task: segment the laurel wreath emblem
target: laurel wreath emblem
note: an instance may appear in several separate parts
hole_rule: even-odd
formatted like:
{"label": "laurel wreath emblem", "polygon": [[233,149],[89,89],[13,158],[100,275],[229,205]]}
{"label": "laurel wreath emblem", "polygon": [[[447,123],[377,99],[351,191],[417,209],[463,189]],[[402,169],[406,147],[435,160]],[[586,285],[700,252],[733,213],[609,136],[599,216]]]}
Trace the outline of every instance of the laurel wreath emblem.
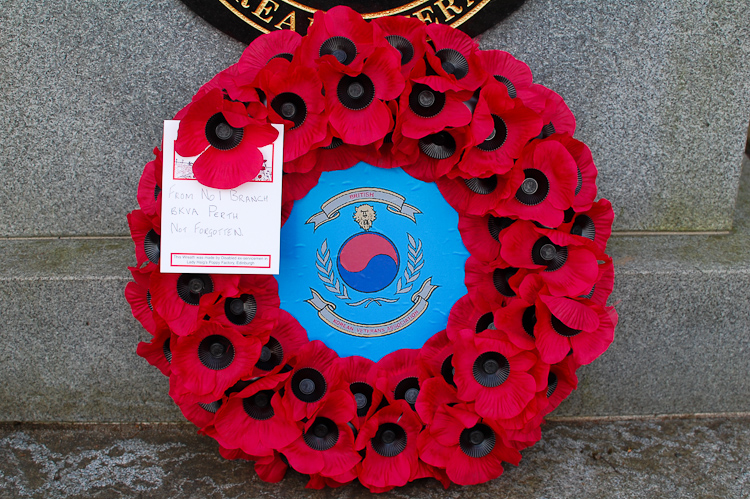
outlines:
{"label": "laurel wreath emblem", "polygon": [[318,277],[323,282],[326,289],[335,294],[337,298],[344,300],[350,299],[347,288],[339,280],[334,273],[332,262],[328,248],[326,238],[323,242],[320,248],[316,253],[317,259],[316,266],[318,270]]}
{"label": "laurel wreath emblem", "polygon": [[396,294],[402,294],[411,291],[414,282],[419,278],[420,272],[424,264],[422,247],[422,243],[420,239],[415,240],[412,235],[407,233],[409,239],[407,265],[403,272],[403,276],[398,280]]}

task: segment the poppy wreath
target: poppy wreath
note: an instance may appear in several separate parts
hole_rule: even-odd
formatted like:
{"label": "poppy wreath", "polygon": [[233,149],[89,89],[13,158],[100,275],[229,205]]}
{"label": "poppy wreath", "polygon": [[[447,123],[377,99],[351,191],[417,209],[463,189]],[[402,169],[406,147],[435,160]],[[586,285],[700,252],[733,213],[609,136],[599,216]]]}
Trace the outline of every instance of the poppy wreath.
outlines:
{"label": "poppy wreath", "polygon": [[605,252],[614,218],[610,202],[595,199],[597,170],[588,147],[574,138],[575,119],[559,94],[533,82],[529,67],[504,51],[482,51],[470,37],[448,26],[402,17],[388,17],[367,21],[348,7],[316,12],[308,36],[278,30],[254,40],[236,63],[205,84],[175,118],[181,120],[175,150],[182,156],[200,155],[193,166],[195,178],[211,188],[233,188],[256,177],[263,163],[259,149],[277,138],[273,123],[285,128],[282,224],[324,171],[347,169],[361,161],[383,168],[400,168],[421,181],[434,183],[459,216],[458,230],[470,255],[464,267],[467,292],[451,309],[445,329],[437,332],[419,349],[399,349],[376,362],[360,357],[341,357],[320,341],[309,341],[305,329],[280,306],[277,281],[270,275],[161,274],[159,265],[162,152],[146,165],[138,187],[139,208],[128,215],[137,261],[125,293],[134,315],[154,338],[139,344],[136,352],[169,378],[169,392],[187,419],[217,441],[222,457],[252,461],[260,478],[278,483],[289,467],[309,476],[308,488],[337,487],[357,479],[373,492],[383,492],[420,478],[432,477],[444,484],[477,484],[500,476],[504,462],[518,465],[522,450],[541,439],[541,423],[577,386],[576,370],[600,356],[612,342],[618,315],[607,303],[614,281],[613,261]]}

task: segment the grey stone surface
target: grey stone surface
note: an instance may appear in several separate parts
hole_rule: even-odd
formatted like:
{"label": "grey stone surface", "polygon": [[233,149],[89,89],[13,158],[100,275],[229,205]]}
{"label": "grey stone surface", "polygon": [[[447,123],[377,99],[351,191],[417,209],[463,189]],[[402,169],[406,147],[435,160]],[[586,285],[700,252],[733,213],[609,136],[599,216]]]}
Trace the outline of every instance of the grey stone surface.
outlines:
{"label": "grey stone surface", "polygon": [[50,4],[25,0],[3,1],[0,18],[0,128],[4,131],[0,152],[0,236],[67,235],[106,235],[127,233],[126,213],[137,207],[135,192],[144,165],[153,158],[152,149],[161,144],[162,122],[188,103],[199,87],[219,71],[237,61],[244,46],[203,22],[178,0],[97,1],[91,0]]}
{"label": "grey stone surface", "polygon": [[665,1],[528,0],[520,10],[481,37],[481,48],[503,48],[530,65],[536,80],[561,94],[579,120],[576,136],[590,146],[600,171],[600,194],[613,202],[617,216],[614,227],[619,230],[729,230],[750,112],[750,31],[746,20],[750,18],[750,3],[745,0],[716,1],[696,0]]}
{"label": "grey stone surface", "polygon": [[0,259],[3,269],[0,273],[0,370],[3,381],[0,391],[0,420],[56,421],[146,421],[181,420],[181,414],[168,395],[168,381],[135,354],[138,341],[148,341],[150,336],[132,316],[123,293],[130,276],[126,266],[133,261],[133,245],[129,239],[25,240],[0,241]]}
{"label": "grey stone surface", "polygon": [[[750,497],[750,419],[739,418],[567,423],[558,422],[543,426],[542,441],[524,452],[519,467],[508,466],[501,477],[484,484],[466,487],[452,486],[446,492],[435,480],[423,479],[381,496],[385,498],[550,498],[721,499]],[[0,427],[0,497],[94,497],[98,498],[123,497],[223,498],[256,497],[278,498],[373,497],[366,489],[355,483],[339,489],[318,491],[304,489],[306,477],[290,470],[280,484],[268,484],[259,480],[249,463],[221,460],[214,440],[196,435],[193,427],[184,425],[4,425]]]}
{"label": "grey stone surface", "polygon": [[[538,81],[561,93],[578,117],[580,138],[590,144],[600,169],[601,194],[615,203],[617,230],[714,230],[729,229],[744,135],[750,113],[750,31],[746,29],[750,6],[745,0],[714,2],[683,0],[676,2],[529,0],[522,9],[482,37],[483,48],[505,48],[530,64]],[[178,0],[120,2],[115,0],[68,2],[54,6],[28,0],[4,1],[0,17],[0,127],[6,132],[0,150],[0,236],[107,235],[127,233],[125,213],[136,207],[135,194],[139,174],[160,141],[162,120],[172,117],[213,74],[236,61],[244,47],[195,16]]]}
{"label": "grey stone surface", "polygon": [[0,389],[0,419],[34,421],[143,421],[182,420],[181,413],[168,396],[168,380],[137,356],[135,350],[138,340],[148,341],[150,336],[131,315],[123,291],[128,278],[124,276],[66,277],[46,279],[1,280],[0,305],[3,324],[0,328],[3,385]]}
{"label": "grey stone surface", "polygon": [[[555,411],[554,416],[583,416],[739,412],[750,412],[750,309],[746,306],[750,301],[750,163],[748,159],[733,234],[728,236],[687,236],[613,237],[609,249],[616,265],[616,285],[612,298],[621,316],[614,343],[600,359],[580,370],[580,387]],[[138,341],[149,337],[131,315],[122,292],[130,277],[125,267],[134,260],[131,241],[127,239],[0,240],[0,358],[5,359],[0,368],[0,421],[180,421],[184,419],[167,395],[168,386],[165,378],[134,353]]]}
{"label": "grey stone surface", "polygon": [[750,411],[750,317],[750,211],[750,160],[746,156],[732,234],[728,236],[690,236],[614,237],[608,249],[615,262],[616,281],[611,303],[620,302],[617,308],[620,318],[614,343],[600,359],[583,369],[580,387],[557,410],[564,415],[678,413],[729,411]]}

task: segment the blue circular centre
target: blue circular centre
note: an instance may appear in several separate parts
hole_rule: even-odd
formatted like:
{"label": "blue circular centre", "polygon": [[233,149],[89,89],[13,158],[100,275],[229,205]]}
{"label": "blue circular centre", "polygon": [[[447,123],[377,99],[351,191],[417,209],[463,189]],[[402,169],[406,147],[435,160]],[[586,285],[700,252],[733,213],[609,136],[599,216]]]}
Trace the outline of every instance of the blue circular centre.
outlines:
{"label": "blue circular centre", "polygon": [[402,348],[420,349],[426,340],[446,327],[448,315],[455,302],[467,292],[464,283],[464,265],[468,255],[457,228],[458,216],[433,183],[424,183],[409,176],[402,169],[382,169],[360,162],[351,169],[323,173],[317,185],[302,199],[295,203],[291,214],[281,231],[280,273],[277,277],[282,308],[292,314],[306,330],[310,340],[321,340],[341,356],[359,355],[376,361],[389,353]]}

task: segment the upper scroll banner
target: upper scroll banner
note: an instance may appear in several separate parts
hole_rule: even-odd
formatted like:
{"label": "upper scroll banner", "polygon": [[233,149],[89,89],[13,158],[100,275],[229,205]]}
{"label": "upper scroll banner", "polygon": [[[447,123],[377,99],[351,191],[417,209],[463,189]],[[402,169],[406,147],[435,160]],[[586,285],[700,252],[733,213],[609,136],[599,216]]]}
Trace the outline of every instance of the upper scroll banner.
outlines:
{"label": "upper scroll banner", "polygon": [[[290,0],[181,0],[190,8],[210,23],[229,35],[245,43],[249,43],[259,35],[281,29],[289,29],[305,35],[317,10],[327,10],[343,3],[326,0],[305,0],[301,2]],[[478,35],[507,17],[523,4],[526,0],[417,0],[409,2],[402,0],[368,0],[361,2],[350,2],[345,4],[362,14],[365,19],[394,15],[411,16],[419,19],[426,23],[442,23],[460,29],[473,37]]]}

